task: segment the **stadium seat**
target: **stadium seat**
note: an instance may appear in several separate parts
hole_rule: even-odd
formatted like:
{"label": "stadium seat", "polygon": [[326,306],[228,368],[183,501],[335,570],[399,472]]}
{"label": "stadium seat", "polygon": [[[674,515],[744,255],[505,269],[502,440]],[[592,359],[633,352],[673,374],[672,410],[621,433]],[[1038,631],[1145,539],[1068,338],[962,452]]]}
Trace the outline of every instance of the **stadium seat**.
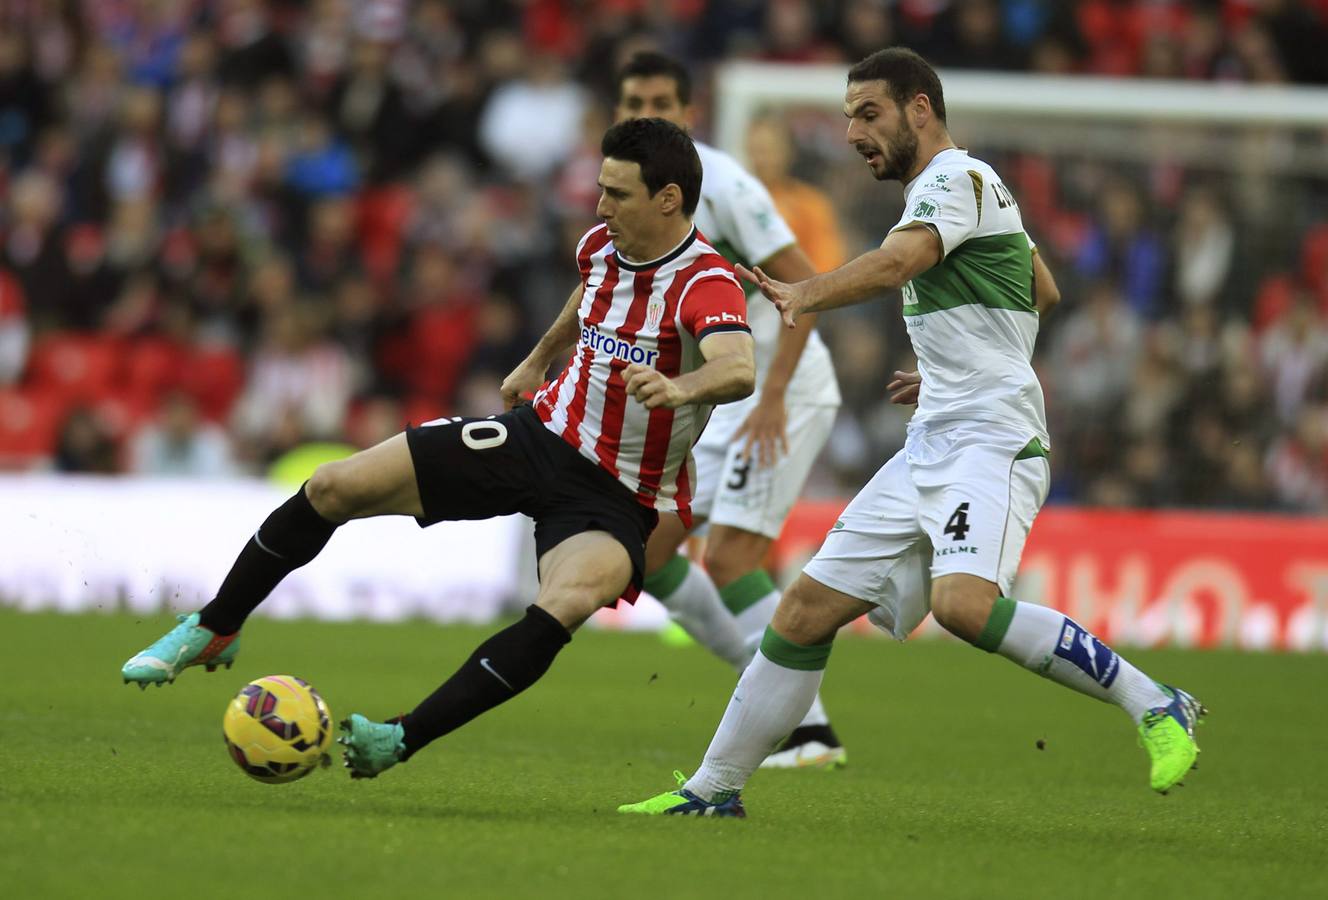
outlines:
{"label": "stadium seat", "polygon": [[124,388],[126,394],[155,404],[170,389],[180,385],[189,354],[187,348],[177,342],[164,338],[144,338],[133,342],[125,356]]}
{"label": "stadium seat", "polygon": [[29,387],[16,389],[0,389],[0,469],[30,469],[53,454],[59,427],[68,405],[64,394],[58,389]]}
{"label": "stadium seat", "polygon": [[228,418],[232,407],[244,386],[245,372],[243,361],[234,349],[223,346],[194,348],[183,368],[178,385],[198,403],[201,414],[210,421],[219,422]]}
{"label": "stadium seat", "polygon": [[122,370],[123,349],[119,340],[113,337],[86,335],[67,332],[55,332],[38,341],[33,349],[29,366],[29,379],[32,386],[60,392],[68,402],[95,398],[106,385],[115,384]]}

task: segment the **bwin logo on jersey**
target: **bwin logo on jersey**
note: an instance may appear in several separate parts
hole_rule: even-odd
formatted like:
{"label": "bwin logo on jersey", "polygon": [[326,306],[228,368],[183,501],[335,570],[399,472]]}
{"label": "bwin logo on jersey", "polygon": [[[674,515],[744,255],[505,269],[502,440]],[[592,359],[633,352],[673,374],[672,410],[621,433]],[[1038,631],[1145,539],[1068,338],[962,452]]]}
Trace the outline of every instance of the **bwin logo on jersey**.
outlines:
{"label": "bwin logo on jersey", "polygon": [[1094,636],[1068,618],[1065,619],[1061,637],[1054,651],[1055,656],[1065,659],[1079,668],[1104,688],[1110,687],[1119,671],[1119,660],[1114,652]]}
{"label": "bwin logo on jersey", "polygon": [[581,331],[580,344],[596,352],[604,352],[617,359],[632,363],[642,364],[653,367],[658,360],[659,352],[638,346],[589,326],[584,326]]}

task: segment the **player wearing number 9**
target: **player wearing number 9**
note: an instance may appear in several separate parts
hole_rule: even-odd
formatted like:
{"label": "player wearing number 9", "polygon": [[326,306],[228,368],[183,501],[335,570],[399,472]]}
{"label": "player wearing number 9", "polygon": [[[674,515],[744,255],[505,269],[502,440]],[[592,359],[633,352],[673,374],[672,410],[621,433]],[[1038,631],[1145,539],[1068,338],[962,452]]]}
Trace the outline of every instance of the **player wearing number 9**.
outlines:
{"label": "player wearing number 9", "polygon": [[[378,723],[356,714],[343,723],[346,764],[356,777],[372,777],[538,681],[576,628],[600,607],[636,597],[644,574],[646,541],[662,511],[689,516],[690,488],[687,460],[711,404],[744,398],[754,389],[754,361],[745,300],[734,270],[692,226],[702,178],[701,163],[685,132],[658,118],[617,124],[604,135],[599,226],[584,235],[576,251],[581,280],[547,334],[500,388],[508,411],[487,419],[440,419],[405,432],[347,459],[321,466],[299,492],[269,516],[248,542],[212,602],[123,666],[124,679],[142,684],[172,681],[183,667],[231,661],[239,626],[285,575],[316,557],[338,526],[351,519],[408,514],[425,526],[443,520],[481,519],[521,512],[533,518],[540,579],[538,598],[521,621],[486,640],[446,682],[401,719]],[[552,382],[545,383],[548,367],[571,349],[571,359]],[[400,708],[400,698],[383,698],[387,708]]]}

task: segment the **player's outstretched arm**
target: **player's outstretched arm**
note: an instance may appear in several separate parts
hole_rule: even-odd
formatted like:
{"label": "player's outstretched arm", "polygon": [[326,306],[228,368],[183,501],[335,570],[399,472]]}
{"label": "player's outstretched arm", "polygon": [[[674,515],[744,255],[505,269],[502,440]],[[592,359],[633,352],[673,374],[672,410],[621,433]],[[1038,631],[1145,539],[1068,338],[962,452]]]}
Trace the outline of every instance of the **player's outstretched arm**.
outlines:
{"label": "player's outstretched arm", "polygon": [[890,233],[880,248],[864,254],[832,271],[792,284],[773,279],[758,266],[754,271],[741,266],[736,268],[743,278],[757,285],[765,296],[779,309],[786,325],[792,328],[798,316],[858,303],[884,290],[899,288],[910,279],[937,264],[941,258],[941,241],[933,229],[919,226],[900,228]]}
{"label": "player's outstretched arm", "polygon": [[[808,314],[799,318],[794,327],[780,334],[756,404],[734,435],[734,441],[744,441],[744,453],[757,458],[761,465],[768,465],[788,449],[787,428],[786,392],[815,324],[816,315]],[[777,280],[791,283],[806,280],[816,274],[813,264],[797,243],[785,246],[758,267]]]}
{"label": "player's outstretched arm", "polygon": [[1061,295],[1050,269],[1043,260],[1041,254],[1034,249],[1033,254],[1034,288],[1037,311],[1040,317],[1044,316],[1060,302]]}
{"label": "player's outstretched arm", "polygon": [[705,362],[693,371],[671,379],[654,369],[640,364],[629,365],[624,371],[627,392],[648,409],[663,408],[673,409],[690,404],[718,404],[742,399],[753,393],[755,382],[754,343],[750,333],[743,331],[714,332],[700,340],[699,347]]}
{"label": "player's outstretched arm", "polygon": [[500,392],[506,409],[511,409],[523,402],[524,398],[538,390],[544,382],[550,365],[561,355],[567,352],[576,342],[579,322],[578,313],[582,299],[584,286],[579,283],[555,321],[528,356],[503,381]]}

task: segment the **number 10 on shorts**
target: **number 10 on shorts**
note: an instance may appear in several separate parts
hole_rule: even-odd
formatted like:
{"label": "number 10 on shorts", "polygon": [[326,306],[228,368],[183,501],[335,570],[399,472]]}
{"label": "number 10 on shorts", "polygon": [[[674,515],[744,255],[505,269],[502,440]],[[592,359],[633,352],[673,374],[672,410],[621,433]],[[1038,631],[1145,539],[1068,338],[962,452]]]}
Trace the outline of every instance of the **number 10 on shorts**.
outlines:
{"label": "number 10 on shorts", "polygon": [[[504,423],[490,419],[466,421],[461,430],[462,441],[469,448],[477,451],[495,448],[504,444],[508,436],[508,432]],[[446,417],[422,423],[421,427],[443,426],[456,424],[465,420],[459,418]]]}

